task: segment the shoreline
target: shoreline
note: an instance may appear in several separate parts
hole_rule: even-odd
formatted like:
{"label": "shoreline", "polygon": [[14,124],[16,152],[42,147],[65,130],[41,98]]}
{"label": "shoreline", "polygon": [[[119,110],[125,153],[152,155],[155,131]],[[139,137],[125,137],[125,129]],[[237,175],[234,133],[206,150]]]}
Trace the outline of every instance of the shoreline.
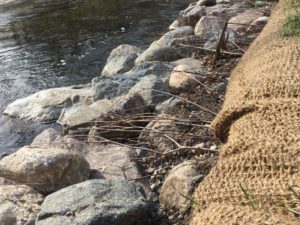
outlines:
{"label": "shoreline", "polygon": [[[221,108],[229,75],[249,45],[257,36],[267,22],[272,6],[256,7],[249,1],[227,1],[215,5],[215,1],[201,0],[181,12],[178,19],[170,26],[170,31],[154,42],[144,51],[132,45],[121,45],[112,51],[100,76],[92,80],[90,86],[77,86],[47,89],[11,103],[4,111],[5,115],[34,123],[47,123],[55,121],[62,126],[63,133],[51,128],[45,130],[34,139],[30,146],[24,147],[12,154],[3,157],[0,161],[0,177],[6,178],[1,182],[6,185],[10,183],[26,184],[47,198],[42,205],[34,204],[36,208],[32,214],[38,225],[55,224],[56,217],[44,217],[60,209],[57,200],[67,193],[79,194],[80,188],[96,185],[100,188],[109,187],[114,191],[110,196],[117,196],[121,199],[112,198],[110,205],[128,197],[132,201],[124,205],[119,205],[123,212],[114,212],[114,218],[121,219],[134,209],[134,221],[123,222],[128,225],[140,223],[152,225],[171,224],[183,225],[189,220],[191,203],[189,199],[198,183],[202,181],[216,161],[221,143],[210,132],[210,123]],[[81,219],[75,215],[72,220],[63,215],[59,217],[60,223],[69,224]],[[75,198],[66,201],[66,207],[82,204],[81,200]],[[81,193],[83,196],[94,195],[98,197],[103,194],[93,191]],[[20,162],[20,171],[8,165]],[[124,197],[119,191],[124,187],[129,195]],[[42,172],[38,165],[42,162],[46,165]],[[77,174],[71,179],[64,174],[69,173]],[[31,167],[30,175],[26,175],[29,171],[28,162],[35,166]],[[69,167],[65,168],[61,162],[69,162]],[[110,218],[111,225],[120,222]],[[143,192],[137,191],[137,186],[142,186]],[[87,204],[86,213],[93,209]],[[94,199],[93,205],[101,204]],[[54,183],[63,183],[58,188]],[[51,165],[57,165],[54,172]],[[48,177],[40,176],[46,172]],[[54,160],[49,163],[49,156]],[[58,178],[57,173],[63,174]],[[93,179],[100,179],[99,183]]]}

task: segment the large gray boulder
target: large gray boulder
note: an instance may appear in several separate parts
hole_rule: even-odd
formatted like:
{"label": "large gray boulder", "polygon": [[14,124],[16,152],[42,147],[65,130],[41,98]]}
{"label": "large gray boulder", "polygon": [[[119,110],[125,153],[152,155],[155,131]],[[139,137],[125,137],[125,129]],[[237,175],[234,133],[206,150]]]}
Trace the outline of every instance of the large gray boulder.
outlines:
{"label": "large gray boulder", "polygon": [[81,156],[77,154],[65,151],[65,150],[54,148],[42,148],[26,146],[17,151],[17,152],[3,158],[0,162],[0,177],[6,178],[21,184],[26,184],[39,191],[39,192],[47,194],[58,190],[64,187],[87,180],[89,176],[90,170],[88,162]]}
{"label": "large gray boulder", "polygon": [[108,56],[107,62],[101,73],[103,76],[107,76],[111,75],[124,73],[128,71],[134,66],[134,62],[135,60],[141,52],[141,49],[138,48],[134,46],[125,44],[126,45],[121,45],[116,48],[111,52],[109,58]]}
{"label": "large gray boulder", "polygon": [[117,96],[120,96],[128,93],[129,90],[142,78],[148,75],[154,74],[158,77],[163,78],[167,78],[170,74],[172,67],[166,63],[155,61],[157,62],[145,62],[135,66],[132,70],[125,73],[125,74],[106,77],[101,77],[96,78],[92,81],[93,97],[94,101],[106,98],[111,99]]}
{"label": "large gray boulder", "polygon": [[40,210],[40,206],[45,198],[36,191],[29,187],[25,185],[0,185],[0,225],[35,225],[35,220],[37,215]]}
{"label": "large gray boulder", "polygon": [[152,107],[161,102],[169,98],[169,88],[165,81],[158,77],[154,75],[148,75],[140,80],[135,86],[130,89],[129,93],[132,94],[138,94],[142,97],[146,104]]}
{"label": "large gray boulder", "polygon": [[91,180],[62,189],[59,191],[47,196],[41,208],[41,210],[36,221],[36,225],[101,225],[131,225],[137,221],[145,215],[147,208],[146,200],[139,187],[134,184],[124,180],[118,181],[109,181],[101,179],[103,180]]}
{"label": "large gray boulder", "polygon": [[64,108],[69,107],[74,104],[84,104],[90,100],[92,92],[90,87],[63,87],[61,88],[54,88],[40,91],[34,94],[24,98],[15,101],[9,105],[7,107],[3,113],[11,117],[39,122],[55,122],[59,117],[61,112]]}
{"label": "large gray boulder", "polygon": [[147,111],[149,107],[147,107],[145,102],[141,96],[137,93],[132,94],[126,94],[128,95],[118,97],[112,100],[105,99],[99,100],[95,102],[91,105],[86,107],[71,108],[68,110],[64,110],[58,121],[62,125],[66,128],[71,129],[80,126],[92,125],[92,122],[96,120],[96,119],[107,118],[114,114],[122,115],[126,115],[134,113],[142,113]]}

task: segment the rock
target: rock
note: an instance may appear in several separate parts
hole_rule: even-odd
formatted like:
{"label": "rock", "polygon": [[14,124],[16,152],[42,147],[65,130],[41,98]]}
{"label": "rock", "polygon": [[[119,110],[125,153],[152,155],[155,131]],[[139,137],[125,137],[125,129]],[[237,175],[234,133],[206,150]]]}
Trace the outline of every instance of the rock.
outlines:
{"label": "rock", "polygon": [[[197,77],[193,74],[194,71],[189,66],[183,65],[179,65],[174,68],[171,74],[169,82],[169,86],[173,94],[174,93],[180,93],[180,91],[186,91],[197,86],[198,82],[197,81]],[[191,72],[193,73],[189,73],[190,72]]]}
{"label": "rock", "polygon": [[264,14],[262,11],[255,9],[250,9],[230,19],[229,22],[228,28],[230,28],[236,31],[237,32],[242,33],[240,32],[245,32],[254,20],[258,19],[260,17],[264,16]]}
{"label": "rock", "polygon": [[267,24],[269,17],[263,16],[264,17],[260,17],[253,21],[249,27],[246,32],[248,34],[259,33],[264,27]]}
{"label": "rock", "polygon": [[168,62],[176,60],[182,58],[182,56],[178,53],[174,47],[168,46],[160,46],[159,43],[157,45],[153,44],[135,60],[135,65],[148,61],[163,61]]}
{"label": "rock", "polygon": [[35,219],[40,209],[40,206],[45,198],[40,194],[31,188],[25,185],[0,185],[0,225],[35,225]]}
{"label": "rock", "polygon": [[52,148],[59,148],[77,152],[81,152],[83,148],[84,143],[81,142],[69,135],[64,135],[58,131],[52,128],[48,128],[35,137],[31,144],[31,147],[47,148],[51,147]]}
{"label": "rock", "polygon": [[110,77],[95,78],[92,83],[93,93],[93,100],[95,101],[100,100],[105,98],[109,99],[126,94],[127,94],[130,89],[142,78],[148,75],[153,74],[161,78],[166,78],[169,76],[172,69],[172,66],[162,62],[145,62],[136,66],[130,71],[122,75],[108,76]]}
{"label": "rock", "polygon": [[[177,147],[176,145],[169,137],[179,142],[181,142],[184,134],[188,132],[192,128],[188,125],[175,123],[175,121],[178,121],[179,119],[173,116],[170,116],[166,114],[159,114],[154,120],[149,123],[141,133],[139,140],[140,142],[147,143],[153,148],[158,151],[162,153],[170,151],[176,149]],[[163,134],[167,134],[167,137]]]}
{"label": "rock", "polygon": [[103,180],[91,180],[65,188],[46,197],[45,201],[42,205],[41,210],[36,221],[36,225],[93,225],[97,224],[122,225],[130,225],[134,223],[145,216],[147,209],[147,204],[140,188],[134,184],[124,180],[116,181],[110,181],[101,179]]}
{"label": "rock", "polygon": [[84,181],[89,177],[90,170],[88,162],[82,157],[74,153],[66,152],[65,150],[52,148],[41,148],[25,146],[14,153],[4,158],[0,162],[0,176],[21,184],[27,184],[42,193],[50,193],[70,185]]}
{"label": "rock", "polygon": [[191,206],[188,198],[191,198],[196,184],[195,179],[199,173],[197,162],[193,160],[189,160],[182,163],[176,166],[170,173],[167,177],[161,188],[159,199],[164,208],[175,209],[179,210],[184,213]]}
{"label": "rock", "polygon": [[134,66],[134,62],[135,60],[141,52],[141,49],[131,45],[120,45],[111,52],[109,58],[108,56],[107,62],[101,74],[104,76],[107,76],[117,74],[121,74],[126,72],[130,70]]}
{"label": "rock", "polygon": [[24,98],[19,99],[7,106],[7,107],[3,113],[11,117],[39,122],[55,122],[58,118],[63,108],[69,107],[73,104],[77,104],[81,103],[83,104],[91,98],[91,88],[87,87],[80,88],[78,87],[64,87],[60,88],[54,88],[40,91],[34,94]]}
{"label": "rock", "polygon": [[169,46],[170,46],[173,40],[177,38],[181,38],[186,36],[193,35],[194,33],[194,29],[190,26],[183,26],[179,27],[174,30],[170,31],[165,34],[158,40],[154,42],[150,45],[150,48],[154,48],[158,46],[162,47]]}
{"label": "rock", "polygon": [[[58,121],[62,125],[68,129],[73,129],[79,127],[77,126],[82,126],[91,125],[91,123],[97,119],[103,118],[113,114],[120,114],[118,115],[131,114],[132,109],[136,113],[140,112],[144,112],[148,110],[145,102],[139,94],[135,93],[136,94],[129,94],[125,96],[118,97],[113,100],[104,99],[95,102],[91,105],[86,107],[71,108],[67,110],[63,111]],[[137,111],[136,108],[141,108]]]}
{"label": "rock", "polygon": [[184,102],[179,99],[174,97],[172,97],[167,100],[161,103],[156,106],[155,111],[159,112],[160,113],[164,113],[168,114],[168,112],[172,112],[179,108],[183,103]]}
{"label": "rock", "polygon": [[220,34],[220,30],[221,32],[223,28],[225,23],[222,19],[214,16],[203,16],[196,25],[195,28],[195,34],[204,38],[205,39],[209,39],[215,36],[219,36]]}
{"label": "rock", "polygon": [[92,104],[88,106],[84,106],[74,107],[67,109],[64,110],[58,120],[58,124],[59,123],[65,127],[70,128],[78,126],[84,124],[89,124],[95,120],[95,119],[108,112],[111,108],[113,104],[112,100],[105,99],[94,102],[93,104]]}
{"label": "rock", "polygon": [[176,20],[169,26],[169,30],[174,30],[179,27],[179,23],[178,20]]}
{"label": "rock", "polygon": [[200,6],[196,4],[192,5],[191,5],[186,9],[181,12],[178,19],[179,26],[189,26],[194,27],[199,20],[202,16],[206,15],[206,11],[205,6]]}
{"label": "rock", "polygon": [[[211,49],[215,49],[220,36],[224,27],[225,23],[225,21],[217,17],[213,16],[203,16],[196,25],[195,28],[195,34],[206,40],[204,47],[207,48]],[[227,28],[226,32],[229,36],[228,37],[230,41],[235,42],[236,42],[236,34],[231,28]]]}
{"label": "rock", "polygon": [[161,102],[169,98],[169,88],[167,84],[161,79],[154,75],[148,75],[140,80],[135,86],[130,89],[129,93],[132,94],[138,94],[142,97],[146,104],[152,107]]}
{"label": "rock", "polygon": [[175,66],[184,65],[185,65],[193,69],[197,69],[196,70],[200,68],[202,64],[203,63],[199,60],[194,58],[182,58],[184,59],[180,59],[176,61],[171,62],[171,65]]}
{"label": "rock", "polygon": [[199,0],[197,3],[197,5],[202,6],[212,6],[216,4],[216,0]]}
{"label": "rock", "polygon": [[[130,159],[136,157],[135,150],[128,147],[111,144],[107,145],[89,145],[89,146],[85,154],[85,157],[89,163],[92,171],[99,171],[93,174],[97,176],[91,177],[93,179],[100,178],[104,178],[108,180],[115,180],[113,181],[122,180],[134,180],[142,176],[135,162]],[[99,177],[98,178],[97,174],[102,176]]]}

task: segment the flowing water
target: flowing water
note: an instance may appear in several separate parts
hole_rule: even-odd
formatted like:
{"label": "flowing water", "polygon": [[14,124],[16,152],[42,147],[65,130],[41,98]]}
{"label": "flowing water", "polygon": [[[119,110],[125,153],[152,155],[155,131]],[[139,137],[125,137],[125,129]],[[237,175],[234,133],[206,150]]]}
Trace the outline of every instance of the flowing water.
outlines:
{"label": "flowing water", "polygon": [[[98,76],[110,51],[120,44],[125,43],[131,44],[141,47],[145,47],[167,30],[168,25],[175,19],[180,10],[187,6],[187,0],[104,0],[0,0],[0,114],[7,105],[16,99],[24,97],[42,89],[90,82],[93,77]],[[0,153],[6,151],[13,151],[19,146],[29,143],[34,135],[43,129],[39,126],[10,120],[0,115]]]}

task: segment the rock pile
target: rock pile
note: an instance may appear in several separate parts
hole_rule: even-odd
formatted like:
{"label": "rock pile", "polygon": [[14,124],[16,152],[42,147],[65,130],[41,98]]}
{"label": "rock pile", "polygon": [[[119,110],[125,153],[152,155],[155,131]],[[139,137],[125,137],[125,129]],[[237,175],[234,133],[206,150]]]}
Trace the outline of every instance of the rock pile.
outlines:
{"label": "rock pile", "polygon": [[195,186],[206,176],[218,154],[219,143],[212,135],[208,127],[222,103],[228,76],[249,43],[256,36],[268,20],[269,6],[262,8],[255,8],[250,1],[220,0],[200,0],[181,12],[178,19],[170,26],[170,30],[144,50],[131,45],[121,45],[112,51],[102,72],[89,85],[47,89],[11,103],[6,109],[3,114],[28,122],[51,123],[60,123],[60,129],[49,128],[36,137],[30,146],[25,146],[12,154],[3,154],[0,158],[0,224],[11,225],[62,225],[91,225],[95,224],[128,225],[143,224],[147,225],[178,224],[186,224]]}

